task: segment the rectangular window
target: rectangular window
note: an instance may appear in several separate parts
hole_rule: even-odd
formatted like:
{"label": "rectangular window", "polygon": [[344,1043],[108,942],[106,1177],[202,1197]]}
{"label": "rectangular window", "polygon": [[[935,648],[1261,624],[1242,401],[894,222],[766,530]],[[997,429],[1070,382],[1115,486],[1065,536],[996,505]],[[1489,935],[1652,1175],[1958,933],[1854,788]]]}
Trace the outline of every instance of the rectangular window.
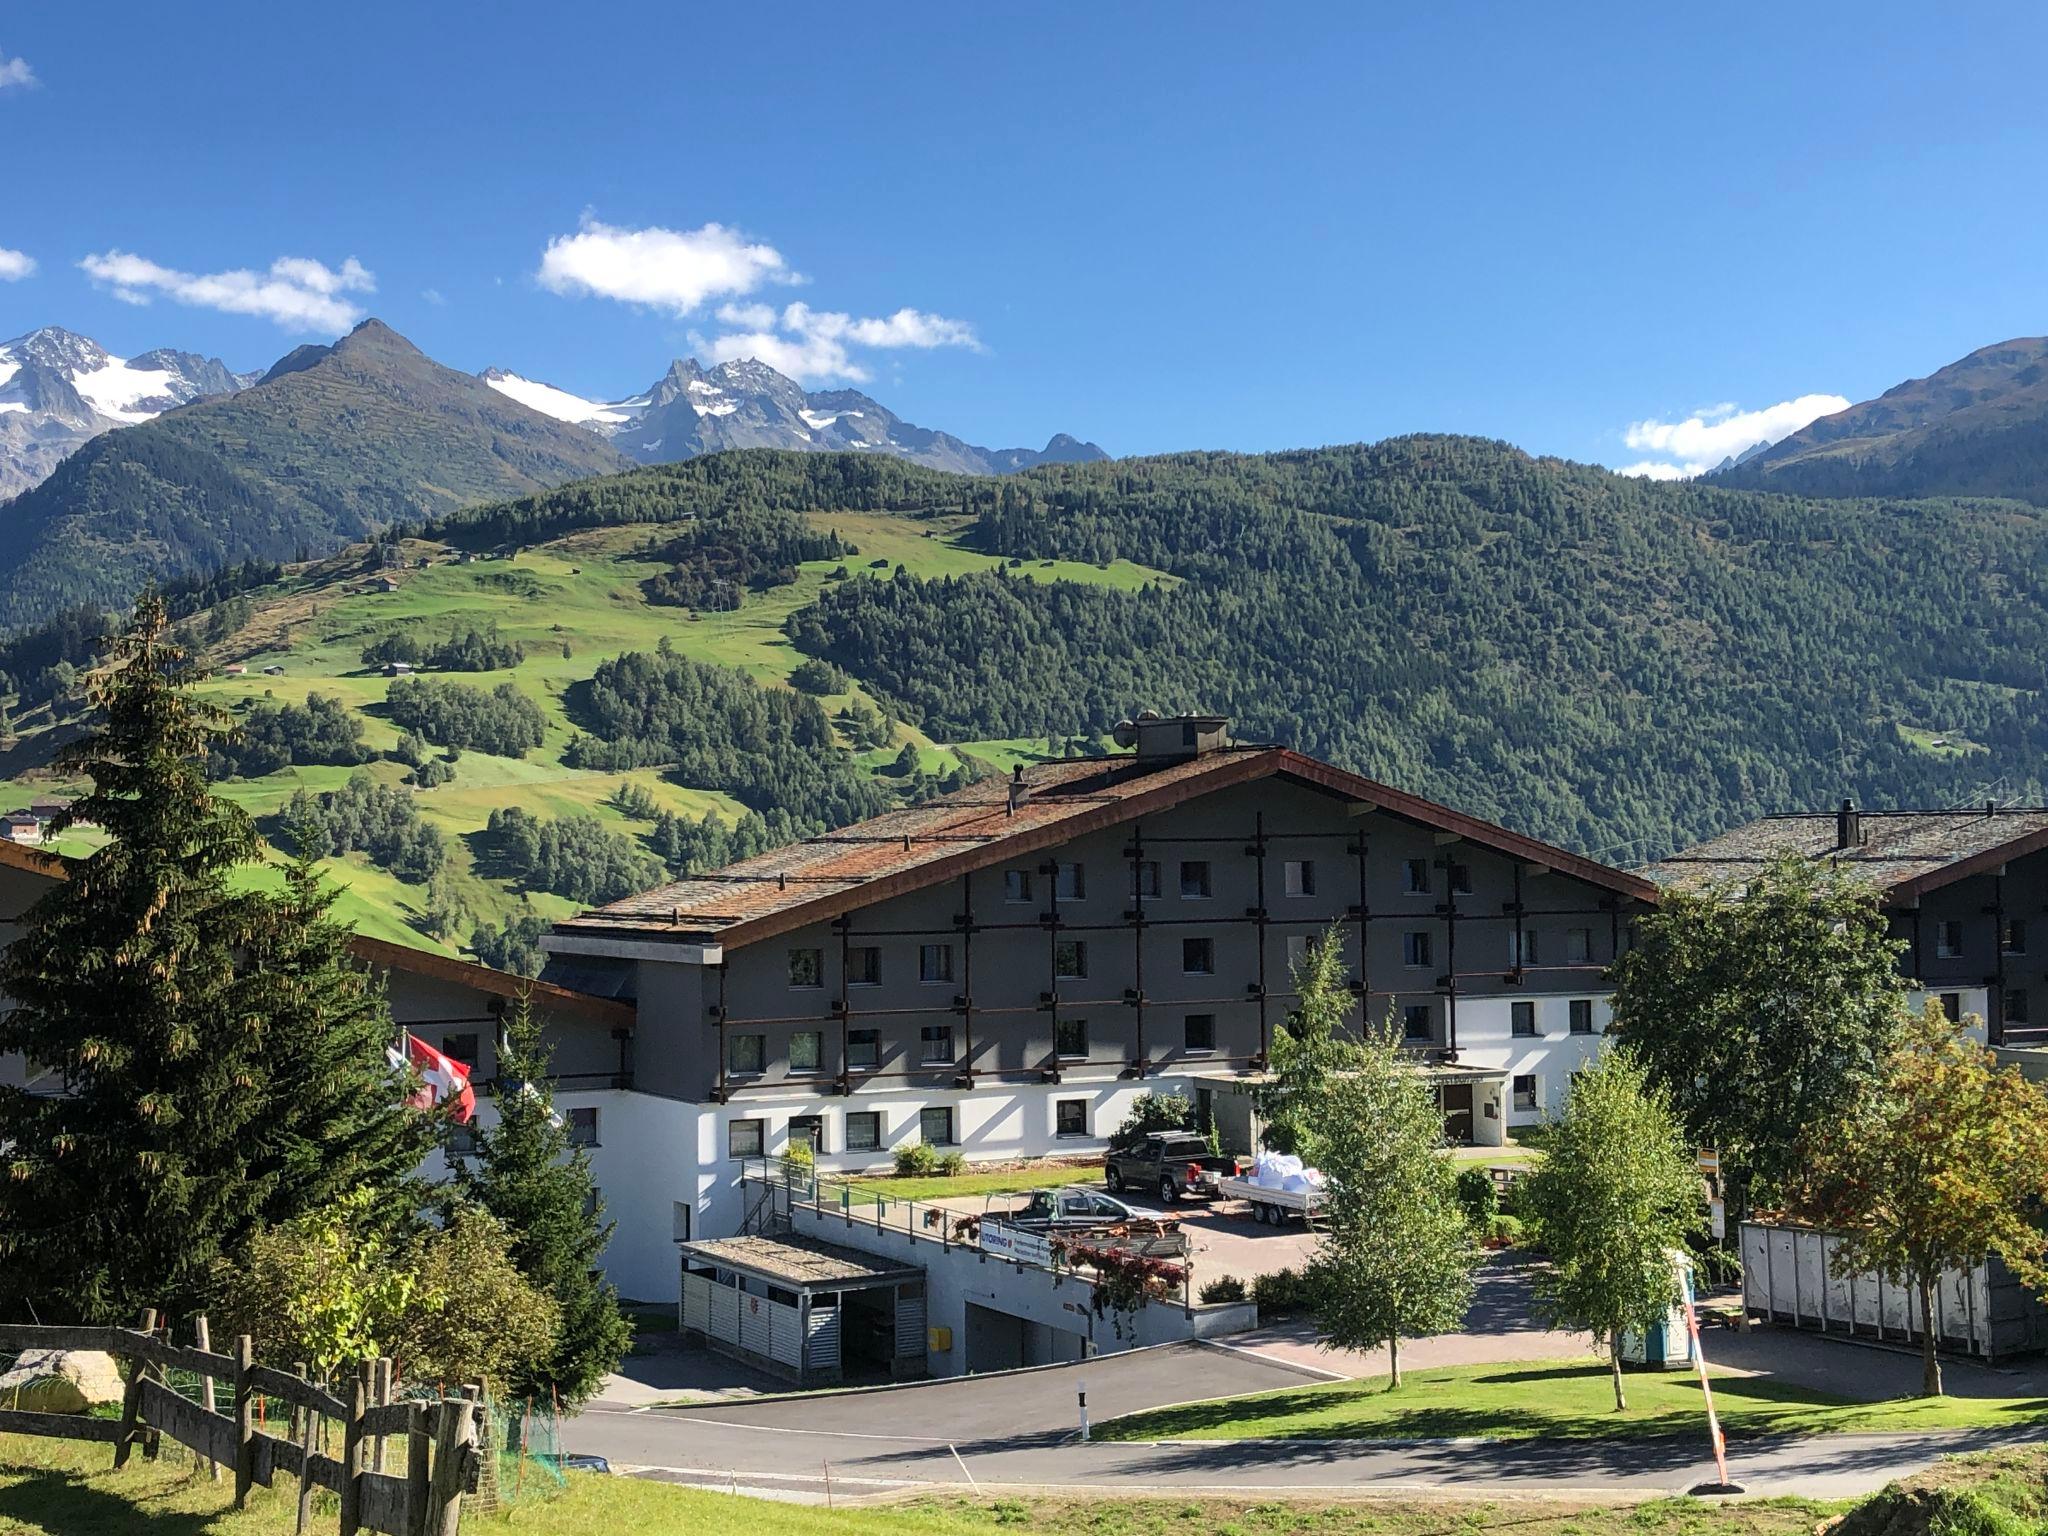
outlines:
{"label": "rectangular window", "polygon": [[1572,1034],[1589,1035],[1594,1033],[1593,1002],[1589,999],[1572,999],[1569,1003],[1569,1029]]}
{"label": "rectangular window", "polygon": [[1286,937],[1286,960],[1290,977],[1307,957],[1309,940],[1307,935],[1291,934]]}
{"label": "rectangular window", "polygon": [[879,1066],[879,1054],[880,1030],[872,1028],[849,1029],[846,1036],[847,1067],[851,1070],[873,1070]]}
{"label": "rectangular window", "polygon": [[1187,1014],[1184,1021],[1185,1047],[1189,1052],[1207,1052],[1215,1050],[1216,1020],[1213,1014]]}
{"label": "rectangular window", "polygon": [[447,1130],[445,1144],[446,1153],[453,1158],[473,1155],[476,1147],[473,1127],[461,1125],[451,1125]]}
{"label": "rectangular window", "polygon": [[1055,1135],[1064,1138],[1086,1138],[1089,1134],[1087,1119],[1087,1100],[1075,1098],[1055,1100]]}
{"label": "rectangular window", "polygon": [[848,985],[879,985],[881,981],[881,949],[874,946],[852,947],[848,952]]}
{"label": "rectangular window", "polygon": [[1538,965],[1540,952],[1537,929],[1524,929],[1517,933],[1510,933],[1510,965],[1516,969]]}
{"label": "rectangular window", "polygon": [[1449,867],[1449,881],[1451,892],[1458,894],[1471,894],[1473,888],[1469,864],[1453,863]]}
{"label": "rectangular window", "polygon": [[1034,885],[1032,872],[1025,869],[1010,869],[1005,871],[1005,901],[1015,903],[1030,903],[1034,898]]}
{"label": "rectangular window", "polygon": [[1141,860],[1134,863],[1131,870],[1131,894],[1134,899],[1157,899],[1161,893],[1160,863],[1155,860]]}
{"label": "rectangular window", "polygon": [[1402,937],[1403,965],[1413,968],[1429,968],[1432,960],[1432,949],[1431,934],[1426,931],[1408,931]]}
{"label": "rectangular window", "polygon": [[1532,1038],[1537,1035],[1535,1003],[1527,1001],[1516,1001],[1511,1003],[1511,1034],[1515,1037]]}
{"label": "rectangular window", "polygon": [[1591,929],[1584,927],[1575,927],[1567,930],[1565,963],[1569,965],[1584,965],[1591,963],[1592,947]]}
{"label": "rectangular window", "polygon": [[2025,1025],[2030,1023],[2028,991],[2024,988],[2014,987],[2005,989],[2004,998],[2004,1019],[2006,1023]]}
{"label": "rectangular window", "polygon": [[1071,940],[1056,941],[1054,956],[1054,974],[1057,979],[1085,979],[1088,973],[1087,941]]}
{"label": "rectangular window", "polygon": [[951,1025],[926,1025],[921,1028],[921,1061],[926,1064],[952,1064],[955,1059],[954,1032]]}
{"label": "rectangular window", "polygon": [[1936,953],[1938,957],[1952,959],[1962,957],[1964,950],[1964,924],[1959,920],[1944,920],[1937,925]]}
{"label": "rectangular window", "polygon": [[1283,862],[1283,890],[1288,897],[1312,897],[1316,891],[1316,875],[1314,862],[1309,859]]}
{"label": "rectangular window", "polygon": [[817,988],[823,986],[823,963],[822,950],[817,948],[791,948],[788,953],[789,986],[793,988]]}
{"label": "rectangular window", "polygon": [[814,1155],[826,1152],[823,1117],[818,1115],[791,1116],[788,1129],[788,1139],[792,1149],[800,1145],[808,1147]]}
{"label": "rectangular window", "polygon": [[1089,1054],[1088,1026],[1085,1019],[1060,1018],[1055,1022],[1055,1054],[1063,1059],[1086,1059]]}
{"label": "rectangular window", "polygon": [[951,983],[954,979],[953,946],[944,942],[920,945],[920,981],[924,983]]}
{"label": "rectangular window", "polygon": [[1404,863],[1404,889],[1410,893],[1428,893],[1431,888],[1429,862],[1424,859],[1406,859]]}
{"label": "rectangular window", "polygon": [[822,1036],[820,1031],[797,1031],[791,1035],[789,1046],[789,1070],[793,1073],[815,1073],[821,1069],[822,1055]]}
{"label": "rectangular window", "polygon": [[953,1111],[950,1107],[925,1108],[920,1111],[920,1133],[922,1141],[931,1145],[952,1145],[955,1141]]}
{"label": "rectangular window", "polygon": [[765,1122],[758,1119],[730,1121],[728,1129],[729,1143],[729,1156],[733,1158],[757,1157],[763,1155]]}
{"label": "rectangular window", "polygon": [[1213,941],[1207,937],[1183,939],[1183,973],[1191,975],[1207,975],[1214,974]]}
{"label": "rectangular window", "polygon": [[443,1053],[453,1060],[473,1068],[478,1065],[479,1037],[474,1033],[452,1033],[443,1036],[440,1047]]}
{"label": "rectangular window", "polygon": [[1938,995],[1943,1012],[1949,1021],[1960,1023],[1962,1016],[1962,995],[1958,992],[1945,992]]}
{"label": "rectangular window", "polygon": [[1083,864],[1076,862],[1058,865],[1055,883],[1055,896],[1058,901],[1077,901],[1085,898],[1086,890],[1085,868]]}
{"label": "rectangular window", "polygon": [[728,1072],[735,1074],[757,1074],[763,1071],[765,1058],[764,1036],[757,1033],[731,1034],[728,1043]]}
{"label": "rectangular window", "polygon": [[1512,1106],[1515,1111],[1527,1112],[1536,1110],[1538,1103],[1537,1079],[1535,1075],[1516,1075],[1512,1081]]}
{"label": "rectangular window", "polygon": [[1433,1036],[1433,1019],[1430,1004],[1411,1004],[1403,1008],[1403,1030],[1404,1040],[1411,1042],[1432,1040]]}
{"label": "rectangular window", "polygon": [[878,1150],[881,1144],[881,1115],[877,1112],[849,1112],[845,1118],[846,1147],[849,1152]]}
{"label": "rectangular window", "polygon": [[2003,948],[2007,954],[2025,955],[2027,948],[2026,924],[2023,919],[2013,918],[2007,920],[2003,936]]}
{"label": "rectangular window", "polygon": [[1182,861],[1179,868],[1179,885],[1181,898],[1209,898],[1212,894],[1210,864],[1206,861]]}

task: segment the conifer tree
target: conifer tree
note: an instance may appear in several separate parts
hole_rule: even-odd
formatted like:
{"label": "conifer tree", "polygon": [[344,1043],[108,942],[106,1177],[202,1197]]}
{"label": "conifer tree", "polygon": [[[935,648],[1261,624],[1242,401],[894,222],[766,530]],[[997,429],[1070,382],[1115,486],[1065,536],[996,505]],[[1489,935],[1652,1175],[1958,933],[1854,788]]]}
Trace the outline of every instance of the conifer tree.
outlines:
{"label": "conifer tree", "polygon": [[631,1340],[631,1324],[619,1310],[616,1290],[603,1280],[596,1266],[615,1225],[605,1220],[586,1150],[571,1145],[565,1127],[555,1114],[547,1076],[551,1057],[527,997],[521,997],[506,1017],[498,1053],[496,1125],[476,1131],[474,1160],[458,1166],[457,1190],[501,1220],[514,1235],[512,1258],[526,1278],[560,1307],[560,1329],[553,1356],[544,1369],[524,1373],[509,1384],[513,1395],[544,1401],[553,1393],[570,1406],[585,1401],[624,1357]]}
{"label": "conifer tree", "polygon": [[[274,1225],[326,1207],[350,1191],[394,1189],[408,1181],[434,1142],[433,1121],[409,1107],[385,1052],[396,1034],[381,988],[350,954],[351,929],[332,915],[335,893],[321,881],[312,857],[302,851],[286,869],[284,892],[255,904],[253,932],[244,952],[246,1012],[258,1022],[264,1068],[263,1114],[251,1160],[270,1193],[261,1215]],[[417,1211],[417,1202],[401,1202],[398,1208]]]}
{"label": "conifer tree", "polygon": [[262,1034],[240,994],[236,951],[250,933],[249,900],[230,893],[227,874],[256,855],[256,834],[245,814],[209,796],[204,759],[223,717],[183,691],[185,653],[170,639],[163,600],[149,592],[137,602],[132,624],[87,684],[100,724],[59,753],[58,767],[89,777],[93,788],[53,821],[54,829],[89,820],[110,837],[29,911],[21,934],[0,959],[0,987],[17,1005],[0,1022],[0,1054],[15,1052],[62,1074],[69,1092],[53,1097],[0,1088],[0,1308],[52,1321],[67,1318],[128,1323],[145,1306],[177,1308],[197,1297],[215,1255],[240,1241],[275,1198],[272,1176],[253,1166],[250,1136],[259,1122]]}

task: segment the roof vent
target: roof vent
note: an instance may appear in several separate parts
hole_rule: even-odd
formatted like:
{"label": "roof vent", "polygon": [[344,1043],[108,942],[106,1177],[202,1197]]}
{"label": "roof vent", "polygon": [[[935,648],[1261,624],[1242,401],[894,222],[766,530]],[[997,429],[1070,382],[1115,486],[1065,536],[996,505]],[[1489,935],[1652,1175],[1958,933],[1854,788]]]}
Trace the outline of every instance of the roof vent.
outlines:
{"label": "roof vent", "polygon": [[1020,763],[1013,766],[1013,775],[1008,787],[1007,814],[1014,815],[1026,796],[1027,789],[1023,779],[1023,767]]}
{"label": "roof vent", "polygon": [[1852,800],[1844,798],[1837,814],[1836,839],[1837,851],[1863,846],[1863,838],[1859,814]]}
{"label": "roof vent", "polygon": [[1119,722],[1112,736],[1118,746],[1134,750],[1140,762],[1165,763],[1195,759],[1229,744],[1229,718],[1215,715],[1191,714],[1163,717],[1153,710],[1140,713],[1136,719]]}

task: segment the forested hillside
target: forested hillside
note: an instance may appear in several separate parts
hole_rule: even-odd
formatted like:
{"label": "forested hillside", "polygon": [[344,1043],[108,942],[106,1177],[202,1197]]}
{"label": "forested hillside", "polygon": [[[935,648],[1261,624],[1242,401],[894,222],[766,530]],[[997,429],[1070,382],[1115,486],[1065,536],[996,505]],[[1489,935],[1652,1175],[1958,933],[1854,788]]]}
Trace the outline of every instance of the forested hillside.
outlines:
{"label": "forested hillside", "polygon": [[[251,566],[173,596],[213,665],[248,668],[205,685],[242,720],[245,742],[220,757],[223,786],[281,839],[300,821],[350,886],[351,916],[374,927],[529,964],[538,923],[635,882],[708,866],[1046,752],[1102,751],[1102,732],[1141,707],[1227,712],[1242,739],[1280,741],[1617,863],[1637,862],[1759,812],[1856,799],[1872,806],[2040,798],[2048,730],[2048,514],[2014,502],[1826,502],[1624,478],[1473,439],[1420,437],[1278,456],[1184,455],[971,480],[868,456],[743,452],[654,467],[447,515],[408,536],[279,573]],[[56,629],[0,646],[19,769],[76,709],[92,624],[74,611]]]}

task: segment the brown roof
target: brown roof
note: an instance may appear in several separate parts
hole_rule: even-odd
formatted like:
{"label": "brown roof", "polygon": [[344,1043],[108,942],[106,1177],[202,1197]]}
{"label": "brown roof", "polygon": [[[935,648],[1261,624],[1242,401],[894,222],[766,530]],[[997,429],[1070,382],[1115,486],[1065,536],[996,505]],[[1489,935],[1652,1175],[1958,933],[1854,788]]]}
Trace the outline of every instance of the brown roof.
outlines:
{"label": "brown roof", "polygon": [[[525,992],[539,1005],[555,1011],[577,1013],[594,1020],[629,1027],[636,1021],[633,1004],[579,992],[556,984],[522,977],[481,965],[358,934],[349,942],[352,955],[366,963],[463,985],[491,995],[514,998]],[[0,840],[0,864],[58,880],[68,879],[68,861],[57,854]]]}
{"label": "brown roof", "polygon": [[1985,871],[2048,846],[2048,808],[1859,812],[1861,842],[1847,849],[1837,847],[1837,813],[1777,815],[1749,823],[1642,869],[1640,873],[1666,887],[1754,876],[1775,854],[1790,853],[1807,859],[1830,859],[1859,874],[1894,900],[1912,900],[1921,893]]}
{"label": "brown roof", "polygon": [[1273,747],[1227,747],[1187,760],[1148,767],[1129,757],[1071,760],[1025,769],[1026,795],[1012,813],[1009,780],[993,779],[711,872],[693,876],[579,915],[556,926],[558,932],[743,945],[1151,814],[1223,788],[1277,777],[1397,815],[1529,862],[1542,864],[1628,897],[1652,901],[1658,888],[1649,881],[1291,751]]}

